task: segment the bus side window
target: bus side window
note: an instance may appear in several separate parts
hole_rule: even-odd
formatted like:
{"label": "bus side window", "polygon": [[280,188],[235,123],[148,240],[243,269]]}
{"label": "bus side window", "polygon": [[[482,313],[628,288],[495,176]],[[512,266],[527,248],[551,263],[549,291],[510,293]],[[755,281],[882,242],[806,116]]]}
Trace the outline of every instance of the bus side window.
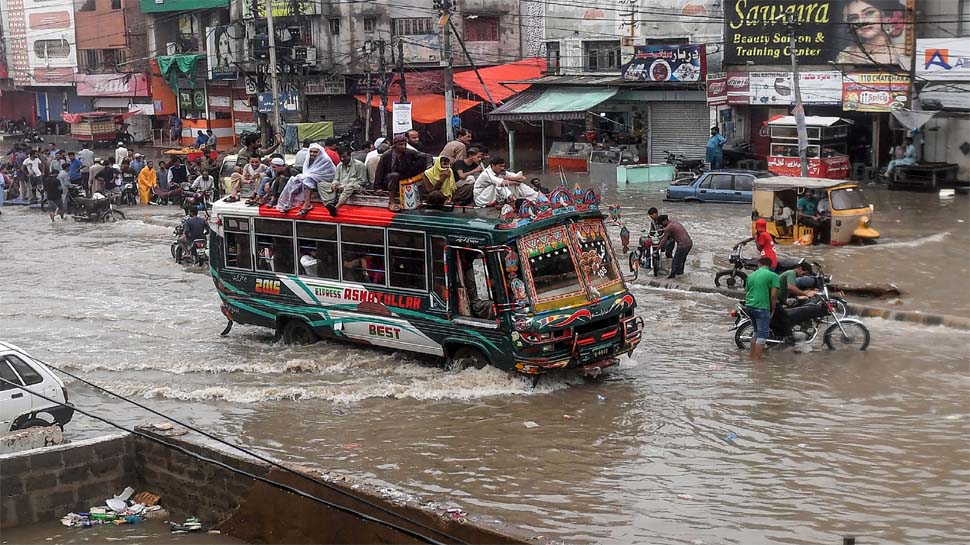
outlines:
{"label": "bus side window", "polygon": [[268,271],[293,274],[295,269],[293,242],[293,221],[287,221],[260,219],[255,219],[255,224],[257,259],[257,269]]}
{"label": "bus side window", "polygon": [[394,287],[425,291],[427,290],[427,276],[424,233],[388,229],[387,243],[388,253],[388,266],[389,286]]}
{"label": "bus side window", "polygon": [[337,226],[332,224],[317,224],[305,222],[297,222],[297,238],[299,254],[299,274],[313,277],[339,280],[339,271],[337,255]]}
{"label": "bus side window", "polygon": [[432,290],[442,302],[447,302],[448,298],[445,275],[445,266],[444,261],[447,242],[445,237],[437,236],[431,236],[432,276]]}
{"label": "bus side window", "polygon": [[226,267],[241,269],[252,270],[251,250],[250,245],[249,218],[230,218],[228,217],[223,219],[224,225],[224,241],[225,263]]}
{"label": "bus side window", "polygon": [[384,229],[376,228],[341,226],[341,255],[343,271],[342,276],[344,281],[368,283],[386,286],[385,271],[385,258]]}

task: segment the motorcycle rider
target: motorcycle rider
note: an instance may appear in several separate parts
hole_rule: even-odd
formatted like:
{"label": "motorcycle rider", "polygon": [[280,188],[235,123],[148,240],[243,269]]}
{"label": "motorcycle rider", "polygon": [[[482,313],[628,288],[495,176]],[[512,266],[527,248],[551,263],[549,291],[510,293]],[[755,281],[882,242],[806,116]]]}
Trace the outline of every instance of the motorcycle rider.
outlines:
{"label": "motorcycle rider", "polygon": [[[660,215],[658,210],[655,206],[648,209],[648,216],[651,220],[651,224],[648,232],[648,236],[652,237],[656,236],[658,239],[663,237],[663,228],[660,224],[659,219]],[[668,259],[673,258],[674,240],[668,240],[661,249],[665,254]]]}
{"label": "motorcycle rider", "polygon": [[767,220],[760,218],[756,222],[756,236],[743,240],[734,246],[735,250],[751,241],[755,241],[761,257],[765,257],[770,259],[772,264],[771,267],[773,271],[777,272],[778,264],[778,259],[774,247],[774,239],[771,234],[767,232]]}
{"label": "motorcycle rider", "polygon": [[198,258],[194,242],[196,239],[204,239],[209,232],[208,224],[206,220],[198,216],[198,210],[194,208],[189,210],[189,216],[184,220],[182,234],[179,239],[179,243],[185,252],[191,254],[195,262]]}
{"label": "motorcycle rider", "polygon": [[815,294],[815,290],[804,290],[798,287],[796,280],[803,277],[813,275],[812,265],[806,262],[801,262],[793,269],[784,272],[778,275],[779,286],[770,328],[778,335],[793,341],[791,330],[793,326],[784,305],[790,297],[810,297]]}

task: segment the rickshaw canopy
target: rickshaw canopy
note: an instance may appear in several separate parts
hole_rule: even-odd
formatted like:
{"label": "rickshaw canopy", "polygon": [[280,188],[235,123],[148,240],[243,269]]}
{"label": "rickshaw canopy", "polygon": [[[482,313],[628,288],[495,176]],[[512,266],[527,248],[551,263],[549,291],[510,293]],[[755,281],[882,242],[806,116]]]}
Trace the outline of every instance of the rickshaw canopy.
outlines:
{"label": "rickshaw canopy", "polygon": [[780,191],[790,189],[817,189],[821,190],[833,188],[842,185],[857,185],[853,182],[843,180],[805,177],[775,176],[777,177],[759,178],[755,179],[753,185],[754,190]]}

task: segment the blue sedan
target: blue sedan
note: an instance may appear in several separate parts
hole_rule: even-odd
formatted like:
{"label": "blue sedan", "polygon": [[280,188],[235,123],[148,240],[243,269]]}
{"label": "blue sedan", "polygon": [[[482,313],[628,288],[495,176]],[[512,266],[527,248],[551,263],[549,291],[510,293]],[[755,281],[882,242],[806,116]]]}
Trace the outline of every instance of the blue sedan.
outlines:
{"label": "blue sedan", "polygon": [[774,176],[772,172],[729,169],[706,172],[694,179],[681,183],[676,183],[667,187],[665,200],[672,201],[701,202],[727,202],[752,203],[752,187],[754,179]]}

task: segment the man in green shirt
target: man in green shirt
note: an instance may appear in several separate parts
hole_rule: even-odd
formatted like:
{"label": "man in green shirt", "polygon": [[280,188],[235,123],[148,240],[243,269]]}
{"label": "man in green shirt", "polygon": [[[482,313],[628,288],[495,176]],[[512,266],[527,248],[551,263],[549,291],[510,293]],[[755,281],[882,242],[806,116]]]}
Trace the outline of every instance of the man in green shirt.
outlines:
{"label": "man in green shirt", "polygon": [[779,286],[778,275],[771,271],[771,259],[763,256],[759,261],[759,269],[747,277],[745,303],[754,328],[750,346],[750,355],[752,362],[757,363],[760,359],[766,342],[770,334],[770,324]]}
{"label": "man in green shirt", "polygon": [[801,262],[793,269],[784,272],[778,275],[779,288],[777,294],[777,301],[770,327],[777,335],[787,337],[791,335],[792,325],[789,320],[787,312],[783,306],[789,297],[809,297],[815,294],[814,290],[801,290],[796,283],[797,279],[812,274],[812,265],[806,262]]}

